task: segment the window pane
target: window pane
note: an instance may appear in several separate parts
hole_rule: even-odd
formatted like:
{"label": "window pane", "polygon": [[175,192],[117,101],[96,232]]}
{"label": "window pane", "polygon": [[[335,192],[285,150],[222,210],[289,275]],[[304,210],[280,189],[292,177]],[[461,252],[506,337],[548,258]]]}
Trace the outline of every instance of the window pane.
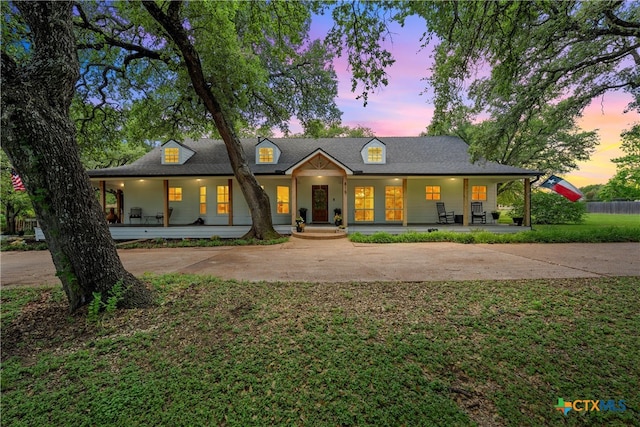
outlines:
{"label": "window pane", "polygon": [[217,197],[216,195],[217,203],[217,214],[229,214],[229,186],[217,186]]}
{"label": "window pane", "polygon": [[277,213],[284,214],[289,213],[289,186],[277,186]]}
{"label": "window pane", "polygon": [[385,189],[385,219],[388,221],[401,221],[403,218],[403,188],[400,186],[386,186]]}
{"label": "window pane", "polygon": [[269,163],[273,162],[273,148],[269,147],[264,147],[259,149],[259,162],[262,163]]}
{"label": "window pane", "polygon": [[182,201],[182,188],[180,187],[170,187],[169,190],[169,201]]}
{"label": "window pane", "polygon": [[164,151],[164,162],[167,163],[178,163],[179,161],[179,149],[177,148],[165,148]]}
{"label": "window pane", "polygon": [[354,192],[355,196],[354,202],[355,208],[355,213],[354,217],[355,221],[373,221],[374,215],[374,187],[356,187]]}

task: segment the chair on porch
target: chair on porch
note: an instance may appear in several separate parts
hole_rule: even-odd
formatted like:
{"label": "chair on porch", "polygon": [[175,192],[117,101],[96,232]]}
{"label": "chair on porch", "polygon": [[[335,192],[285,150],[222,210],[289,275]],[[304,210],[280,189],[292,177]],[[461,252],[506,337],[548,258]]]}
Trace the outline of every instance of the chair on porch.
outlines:
{"label": "chair on porch", "polygon": [[[164,212],[157,212],[156,216],[155,217],[158,224],[162,223],[164,218]],[[168,210],[168,219],[170,219],[173,211],[173,207],[170,207]]]}
{"label": "chair on porch", "polygon": [[471,205],[471,219],[472,224],[474,224],[476,219],[480,219],[482,224],[486,224],[486,211],[483,210],[483,207],[482,202],[472,202]]}
{"label": "chair on porch", "polygon": [[129,213],[129,217],[130,223],[132,223],[132,219],[138,219],[141,224],[142,222],[142,208],[136,207],[132,207]]}
{"label": "chair on porch", "polygon": [[449,224],[449,221],[454,224],[454,211],[451,211],[447,212],[445,206],[446,205],[442,202],[436,202],[436,204],[438,215],[438,223],[443,224]]}

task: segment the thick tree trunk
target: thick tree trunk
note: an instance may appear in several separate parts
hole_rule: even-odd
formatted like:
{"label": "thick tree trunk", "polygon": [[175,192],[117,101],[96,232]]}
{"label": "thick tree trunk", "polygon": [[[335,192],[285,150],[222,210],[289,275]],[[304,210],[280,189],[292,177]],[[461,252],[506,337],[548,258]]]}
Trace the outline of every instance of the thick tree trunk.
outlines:
{"label": "thick tree trunk", "polygon": [[78,76],[79,68],[72,26],[72,2],[15,2],[31,30],[32,55],[27,63],[17,64],[3,52],[2,57],[2,145],[13,165],[22,177],[45,235],[57,272],[68,298],[71,311],[87,303],[93,298],[93,292],[101,292],[103,298],[109,297],[109,290],[120,281],[127,290],[120,305],[124,307],[138,307],[153,304],[153,294],[145,285],[124,269],[110,235],[103,211],[96,198],[88,177],[80,161],[79,151],[75,138],[75,129],[69,115],[69,108]]}
{"label": "thick tree trunk", "polygon": [[166,14],[152,1],[144,1],[144,5],[153,18],[160,23],[177,46],[183,57],[195,91],[202,100],[205,106],[213,118],[217,128],[225,144],[230,162],[249,208],[252,218],[252,227],[244,238],[268,239],[280,237],[273,227],[270,202],[267,194],[261,187],[250,169],[242,146],[219,103],[209,88],[203,73],[200,59],[183,26],[179,13],[181,2],[172,2]]}

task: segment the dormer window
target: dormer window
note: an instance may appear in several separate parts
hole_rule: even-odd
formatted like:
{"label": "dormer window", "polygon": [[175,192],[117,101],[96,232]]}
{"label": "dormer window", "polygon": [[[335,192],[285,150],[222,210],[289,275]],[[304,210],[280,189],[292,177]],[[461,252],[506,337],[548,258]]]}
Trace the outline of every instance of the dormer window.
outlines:
{"label": "dormer window", "polygon": [[179,148],[169,147],[164,149],[164,163],[178,163],[179,161]]}
{"label": "dormer window", "polygon": [[370,141],[362,148],[361,153],[364,164],[386,164],[386,145],[377,139],[374,139]]}
{"label": "dormer window", "polygon": [[383,159],[382,155],[382,151],[383,151],[381,147],[369,147],[368,150],[368,163],[381,163]]}
{"label": "dormer window", "polygon": [[174,140],[170,140],[162,144],[161,150],[162,148],[161,163],[164,165],[181,165],[186,163],[195,153],[195,152],[186,146],[181,144]]}
{"label": "dormer window", "polygon": [[256,164],[277,164],[281,153],[279,147],[275,144],[267,139],[264,139],[256,145]]}
{"label": "dormer window", "polygon": [[261,163],[273,163],[274,157],[274,151],[273,147],[260,147],[259,150],[258,162]]}

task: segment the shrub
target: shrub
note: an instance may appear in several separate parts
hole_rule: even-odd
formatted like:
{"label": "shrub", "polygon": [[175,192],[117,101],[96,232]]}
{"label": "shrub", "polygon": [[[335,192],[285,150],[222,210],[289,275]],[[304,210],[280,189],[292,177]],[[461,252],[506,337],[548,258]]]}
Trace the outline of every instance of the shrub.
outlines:
{"label": "shrub", "polygon": [[[531,195],[531,210],[532,222],[535,224],[554,224],[577,223],[583,223],[586,212],[586,204],[583,202],[572,202],[556,193],[545,192],[541,191],[533,191]],[[524,217],[524,201],[518,201],[513,207],[511,214],[512,217]]]}

